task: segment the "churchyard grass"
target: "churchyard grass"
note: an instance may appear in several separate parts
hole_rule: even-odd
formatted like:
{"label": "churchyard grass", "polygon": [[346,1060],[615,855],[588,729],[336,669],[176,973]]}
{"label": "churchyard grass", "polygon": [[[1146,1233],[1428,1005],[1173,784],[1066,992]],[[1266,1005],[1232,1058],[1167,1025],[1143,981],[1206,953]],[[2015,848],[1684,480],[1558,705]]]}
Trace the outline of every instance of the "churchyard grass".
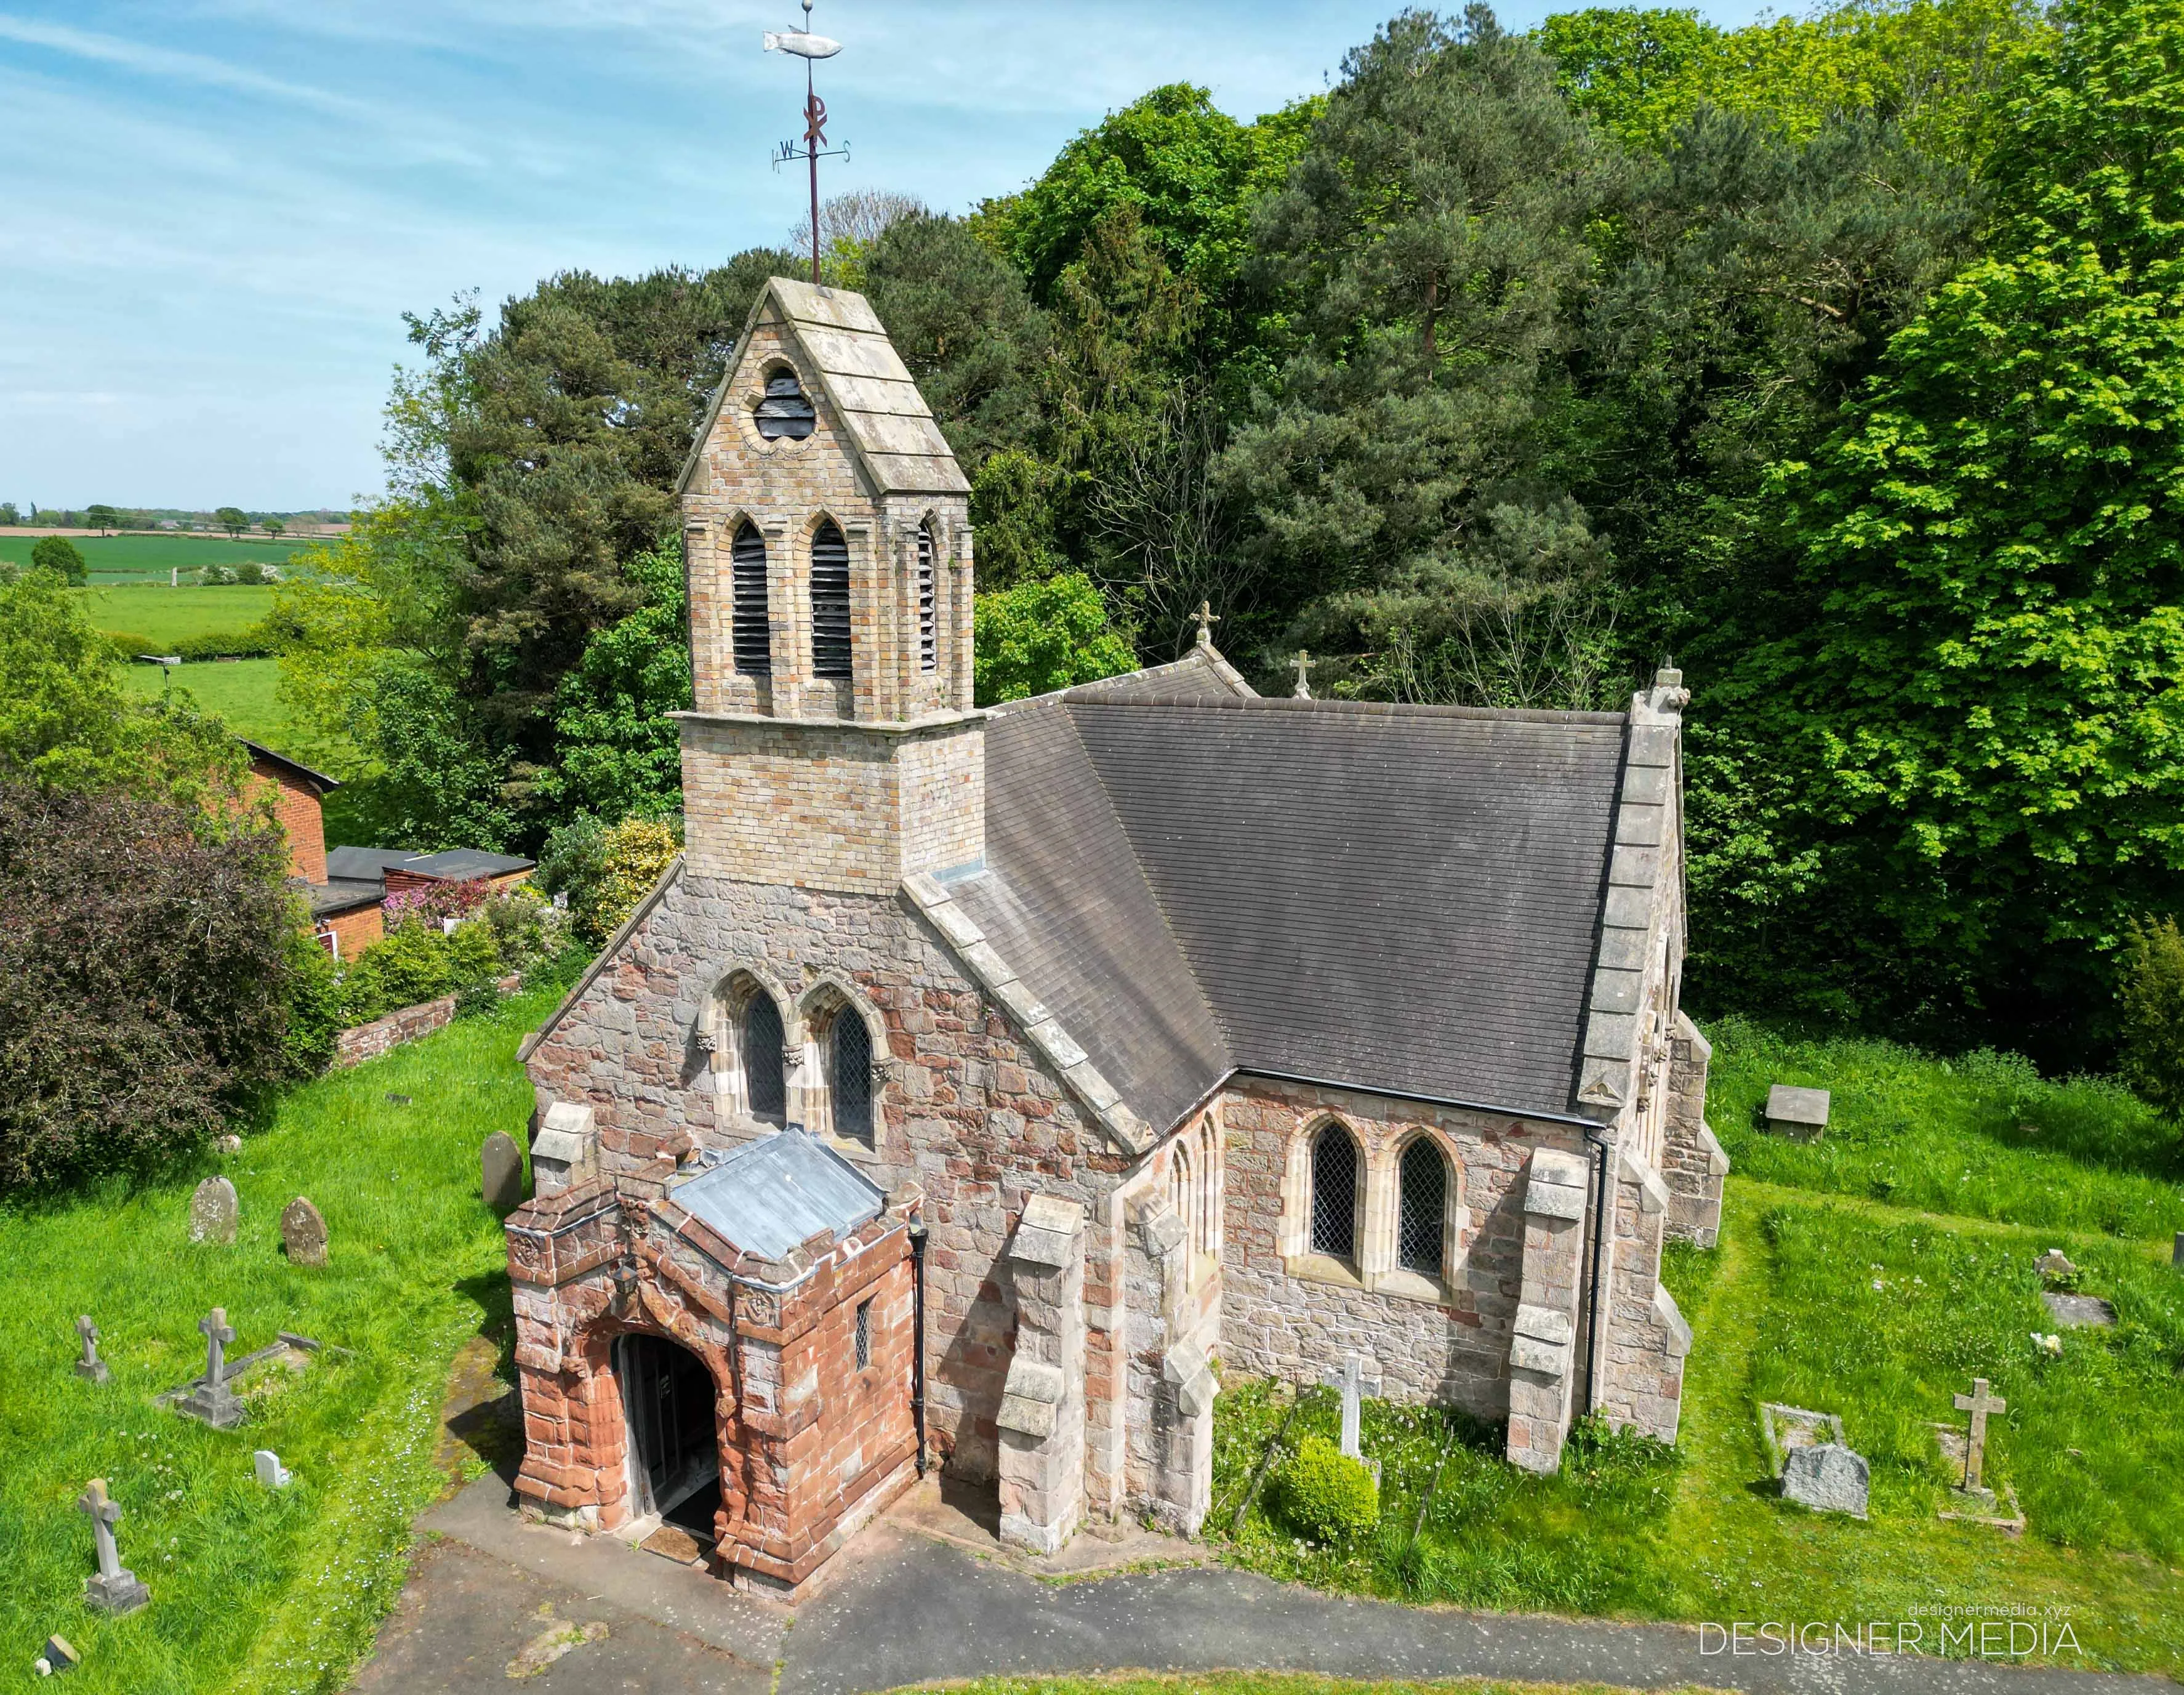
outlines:
{"label": "churchyard grass", "polygon": [[[2103,1232],[2122,1237],[2166,1237],[2184,1227],[2184,1135],[2117,1084],[2104,1079],[2045,1079],[2021,1057],[1981,1052],[1945,1060],[1871,1037],[1801,1038],[1734,1018],[1708,1027],[1716,1047],[1708,1092],[1708,1118],[1740,1177],[1857,1196],[1946,1214]],[[1831,1090],[1830,1123],[1820,1140],[1802,1144],[1768,1133],[1758,1117],[1769,1086],[1779,1082]]]}
{"label": "churchyard grass", "polygon": [[78,591],[86,617],[102,633],[142,637],[152,644],[145,651],[167,652],[174,643],[199,636],[240,634],[261,621],[272,609],[276,589],[270,586],[231,585],[169,587],[150,584],[89,587]]}
{"label": "churchyard grass", "polygon": [[[174,568],[187,572],[213,564],[283,564],[309,543],[294,539],[231,538],[225,536],[132,534],[105,537],[73,536],[69,538],[84,555],[92,577],[114,582],[136,580],[166,584]],[[27,567],[38,536],[10,528],[0,528],[0,561]]]}
{"label": "churchyard grass", "polygon": [[[462,1341],[483,1331],[504,1347],[512,1335],[499,1224],[478,1199],[478,1146],[495,1129],[521,1135],[532,1101],[513,1049],[560,993],[545,987],[366,1066],[324,1078],[291,1094],[241,1152],[159,1181],[0,1209],[0,1259],[8,1279],[0,1333],[11,1367],[0,1379],[0,1636],[28,1656],[49,1631],[68,1636],[86,1655],[73,1687],[142,1694],[339,1689],[402,1582],[411,1517],[444,1486],[433,1458],[449,1361]],[[304,1374],[255,1398],[242,1428],[220,1433],[153,1405],[153,1397],[204,1369],[198,1319],[215,1304],[226,1307],[238,1356],[291,1330],[352,1352],[320,1353]],[[89,1523],[74,1504],[91,1477],[104,1477],[125,1512],[117,1528],[122,1558],[153,1591],[149,1607],[118,1620],[90,1613],[81,1597],[92,1563]],[[217,1166],[241,1195],[241,1230],[233,1246],[192,1245],[187,1224],[192,1185]],[[280,1250],[279,1213],[299,1192],[316,1203],[329,1225],[330,1263],[323,1270],[290,1266]],[[112,1380],[97,1386],[73,1374],[79,1313],[97,1322]],[[277,1493],[253,1480],[252,1450],[276,1451],[296,1480]]]}

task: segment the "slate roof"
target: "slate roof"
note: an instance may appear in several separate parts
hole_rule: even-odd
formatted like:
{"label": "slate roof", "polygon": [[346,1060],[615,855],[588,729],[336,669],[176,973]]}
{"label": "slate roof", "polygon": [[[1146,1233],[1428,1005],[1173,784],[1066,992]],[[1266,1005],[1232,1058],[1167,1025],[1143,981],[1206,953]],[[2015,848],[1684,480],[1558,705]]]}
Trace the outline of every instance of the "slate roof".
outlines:
{"label": "slate roof", "polygon": [[740,370],[752,330],[763,322],[783,323],[877,493],[968,493],[969,485],[911,375],[866,298],[856,293],[776,276],[761,291],[678,479],[677,493],[685,493],[733,383],[751,378]]}
{"label": "slate roof", "polygon": [[1234,1068],[1560,1117],[1572,1111],[1624,749],[1624,715],[1511,712],[1249,697],[1189,661],[1163,682],[1143,673],[1005,708],[988,728],[987,857],[982,871],[947,880],[949,894],[1141,1116],[1165,1129]]}
{"label": "slate roof", "polygon": [[237,737],[238,741],[252,754],[254,761],[263,761],[277,766],[315,786],[321,796],[341,785],[338,780],[317,771],[250,739]]}
{"label": "slate roof", "polygon": [[326,850],[329,881],[354,880],[373,882],[383,889],[387,871],[395,869],[437,878],[456,881],[504,875],[533,867],[534,861],[471,848],[421,854],[410,850],[387,850],[337,845]]}
{"label": "slate roof", "polygon": [[885,1195],[850,1163],[807,1130],[788,1129],[750,1141],[713,1157],[701,1173],[670,1186],[668,1197],[735,1246],[775,1262],[823,1229],[837,1241],[883,1210]]}

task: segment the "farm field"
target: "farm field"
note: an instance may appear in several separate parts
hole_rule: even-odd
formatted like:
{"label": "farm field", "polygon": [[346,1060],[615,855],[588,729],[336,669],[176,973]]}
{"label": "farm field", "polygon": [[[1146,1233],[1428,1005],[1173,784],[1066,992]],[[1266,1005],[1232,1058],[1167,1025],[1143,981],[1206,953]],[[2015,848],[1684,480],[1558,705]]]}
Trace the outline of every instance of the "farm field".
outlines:
{"label": "farm field", "polygon": [[102,632],[142,636],[154,645],[148,650],[164,651],[159,644],[199,636],[241,633],[260,621],[272,608],[276,589],[270,586],[186,586],[176,588],[148,583],[141,585],[92,586],[76,591],[92,624]]}
{"label": "farm field", "polygon": [[[187,571],[211,564],[280,564],[288,560],[308,543],[292,538],[234,539],[225,536],[133,535],[70,537],[84,555],[92,576],[114,581],[135,579],[164,583],[174,567]],[[0,527],[0,561],[27,567],[38,535]]]}
{"label": "farm field", "polygon": [[[270,658],[234,661],[188,662],[171,670],[173,689],[187,691],[201,708],[220,716],[236,733],[294,757],[303,756],[291,752],[292,725],[277,697],[278,661]],[[164,667],[131,664],[120,671],[121,682],[132,694],[152,700],[160,696],[169,683]]]}

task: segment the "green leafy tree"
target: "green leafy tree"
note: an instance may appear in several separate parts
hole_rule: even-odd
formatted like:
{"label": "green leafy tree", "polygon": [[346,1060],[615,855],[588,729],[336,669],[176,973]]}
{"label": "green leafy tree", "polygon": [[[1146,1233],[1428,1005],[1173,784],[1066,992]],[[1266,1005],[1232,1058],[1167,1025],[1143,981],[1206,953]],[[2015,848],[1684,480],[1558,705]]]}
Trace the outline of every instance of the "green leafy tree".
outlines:
{"label": "green leafy tree", "polygon": [[270,516],[261,521],[260,527],[269,537],[276,539],[285,533],[286,523],[277,517]]}
{"label": "green leafy tree", "polygon": [[1129,643],[1109,625],[1106,605],[1097,588],[1080,573],[1068,573],[978,596],[974,606],[974,691],[981,705],[1029,697],[1130,671],[1137,663]]}
{"label": "green leafy tree", "polygon": [[14,501],[0,501],[0,526],[14,526],[21,523],[23,520]]}
{"label": "green leafy tree", "polygon": [[2174,1118],[2184,1118],[2184,934],[2173,917],[2130,921],[2126,930],[2117,996],[2121,1028],[2121,1071],[2126,1081],[2142,1097]]}
{"label": "green leafy tree", "polygon": [[1819,619],[1774,644],[1745,684],[1752,734],[1794,766],[1808,798],[1791,829],[1822,861],[1820,928],[1836,956],[1862,962],[1874,993],[1900,1003],[1904,991],[2035,1023],[2090,999],[2133,913],[2173,910],[2184,882],[2184,529],[2175,502],[2184,481],[2184,182],[2175,165],[2184,120],[2184,6],[2173,0],[2068,0],[2053,45],[2031,64],[2008,105],[2008,137],[1992,164],[1997,216],[1986,256],[1965,268],[1901,334],[1838,435],[1810,462],[1781,468]]}
{"label": "green leafy tree", "polygon": [[39,538],[31,549],[31,562],[33,569],[50,572],[69,586],[83,586],[87,580],[88,566],[83,552],[67,537],[48,536]]}
{"label": "green leafy tree", "polygon": [[84,515],[87,527],[96,528],[103,535],[121,527],[122,521],[120,514],[110,505],[95,504],[87,508]]}
{"label": "green leafy tree", "polygon": [[232,506],[223,506],[216,510],[214,516],[216,522],[231,536],[238,538],[250,527],[250,521],[247,514],[241,509]]}

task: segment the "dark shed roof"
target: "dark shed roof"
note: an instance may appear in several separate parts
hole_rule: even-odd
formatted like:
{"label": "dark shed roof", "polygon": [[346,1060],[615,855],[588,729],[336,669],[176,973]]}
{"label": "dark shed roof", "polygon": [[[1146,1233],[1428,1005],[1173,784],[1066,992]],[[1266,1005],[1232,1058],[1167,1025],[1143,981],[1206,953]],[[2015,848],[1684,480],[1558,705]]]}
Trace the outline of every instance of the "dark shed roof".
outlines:
{"label": "dark shed roof", "polygon": [[263,761],[281,767],[294,776],[315,786],[321,795],[342,785],[337,780],[248,738],[237,737],[238,741],[252,754],[254,761]]}
{"label": "dark shed roof", "polygon": [[1002,712],[988,734],[988,870],[950,889],[993,944],[1144,1117],[1169,1123],[1234,1068],[1559,1115],[1571,1111],[1627,728],[1622,714],[1541,714],[1218,696],[1195,681],[1173,693],[1100,683]]}

